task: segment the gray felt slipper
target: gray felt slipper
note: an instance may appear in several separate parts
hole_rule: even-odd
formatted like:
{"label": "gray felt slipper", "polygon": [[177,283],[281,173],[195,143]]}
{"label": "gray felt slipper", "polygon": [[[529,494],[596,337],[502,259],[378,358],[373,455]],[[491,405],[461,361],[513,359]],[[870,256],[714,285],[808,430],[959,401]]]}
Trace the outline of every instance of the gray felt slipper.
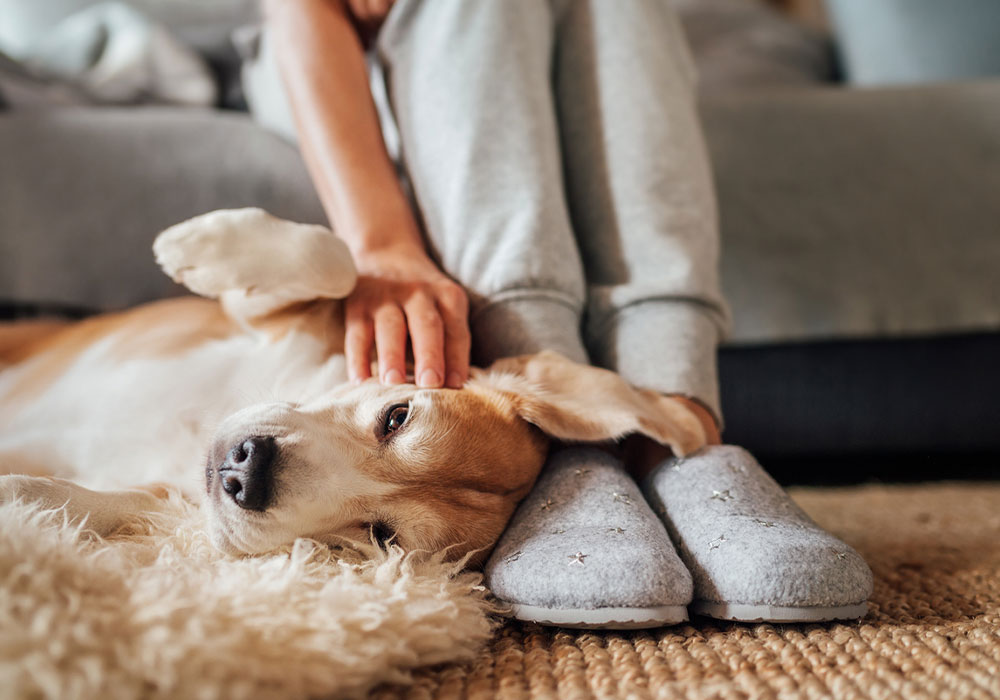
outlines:
{"label": "gray felt slipper", "polygon": [[815,524],[762,468],[748,452],[736,446],[710,446],[684,458],[670,459],[651,473],[642,486],[651,506],[660,514],[694,580],[696,598],[691,611],[717,618],[746,621],[816,621],[859,618],[865,614],[872,585],[871,570],[856,551]]}
{"label": "gray felt slipper", "polygon": [[605,452],[591,448],[572,447],[552,454],[536,486],[519,508],[485,568],[486,582],[496,596],[509,605],[515,618],[568,627],[628,629],[669,625],[687,620],[687,608],[692,596],[692,579],[676,553],[665,528],[646,503],[637,485],[622,469],[619,461]]}

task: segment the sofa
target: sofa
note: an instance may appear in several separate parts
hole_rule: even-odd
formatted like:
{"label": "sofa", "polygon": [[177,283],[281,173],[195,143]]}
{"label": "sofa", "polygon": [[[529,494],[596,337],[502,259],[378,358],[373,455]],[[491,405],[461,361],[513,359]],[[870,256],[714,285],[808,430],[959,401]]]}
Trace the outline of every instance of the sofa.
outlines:
{"label": "sofa", "polygon": [[[793,48],[810,61],[811,80],[785,67],[782,81],[748,77],[745,60],[739,85],[709,79],[701,97],[701,109],[717,181],[723,240],[723,287],[733,311],[734,327],[718,353],[727,439],[756,451],[786,483],[992,474],[1000,448],[1000,170],[1000,78],[858,89],[830,82],[837,73],[827,38],[799,33],[778,42],[786,57]],[[282,217],[319,223],[325,219],[295,146],[238,111],[239,97],[222,109],[161,105],[119,106],[70,100],[62,106],[0,109],[0,301],[5,316],[45,313],[81,315],[181,293],[154,265],[149,246],[159,229],[216,207],[261,206]],[[709,62],[714,54],[695,42],[695,56]]]}

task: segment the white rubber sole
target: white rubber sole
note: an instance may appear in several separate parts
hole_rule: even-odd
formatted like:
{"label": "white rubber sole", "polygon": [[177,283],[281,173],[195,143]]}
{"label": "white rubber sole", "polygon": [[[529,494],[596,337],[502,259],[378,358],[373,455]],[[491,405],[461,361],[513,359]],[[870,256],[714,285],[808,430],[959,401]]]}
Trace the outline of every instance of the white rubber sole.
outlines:
{"label": "white rubber sole", "polygon": [[718,619],[745,622],[819,622],[839,620],[859,619],[867,613],[867,602],[853,605],[834,607],[792,607],[723,603],[704,601],[694,601],[691,606],[692,613]]}
{"label": "white rubber sole", "polygon": [[545,625],[582,629],[617,629],[622,630],[651,628],[677,624],[689,620],[687,606],[665,606],[649,608],[556,609],[517,604],[508,604],[511,608],[509,615],[519,620],[534,622]]}

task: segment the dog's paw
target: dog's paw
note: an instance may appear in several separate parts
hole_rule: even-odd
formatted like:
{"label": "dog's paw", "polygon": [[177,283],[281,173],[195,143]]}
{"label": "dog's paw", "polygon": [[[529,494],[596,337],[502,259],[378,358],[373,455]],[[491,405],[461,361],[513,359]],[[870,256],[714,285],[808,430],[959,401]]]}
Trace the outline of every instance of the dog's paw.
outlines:
{"label": "dog's paw", "polygon": [[17,500],[33,500],[30,496],[29,480],[34,477],[18,475],[4,475],[0,477],[0,505],[6,505]]}
{"label": "dog's paw", "polygon": [[319,298],[342,298],[352,290],[356,280],[356,272],[346,245],[327,228],[316,225],[297,224],[273,216],[259,208],[219,210],[193,218],[167,229],[158,236],[153,246],[157,262],[172,279],[198,294],[215,299],[225,294],[236,294],[248,297],[274,297],[286,302],[303,301]]}
{"label": "dog's paw", "polygon": [[162,499],[155,493],[147,490],[93,491],[73,482],[64,479],[21,475],[0,475],[0,506],[16,502],[36,504],[44,510],[59,510],[68,522],[85,526],[85,530],[104,536],[118,531],[133,524],[146,514],[160,510]]}
{"label": "dog's paw", "polygon": [[38,503],[45,509],[58,508],[65,504],[68,497],[67,482],[52,478],[14,474],[0,476],[0,505],[5,505],[16,501]]}

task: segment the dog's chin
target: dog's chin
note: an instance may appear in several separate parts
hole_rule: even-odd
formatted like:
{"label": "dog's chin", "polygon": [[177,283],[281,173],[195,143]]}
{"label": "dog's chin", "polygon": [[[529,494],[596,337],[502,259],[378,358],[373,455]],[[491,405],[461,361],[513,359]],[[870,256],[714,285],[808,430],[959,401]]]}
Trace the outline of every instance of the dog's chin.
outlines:
{"label": "dog's chin", "polygon": [[209,538],[213,546],[224,554],[237,557],[262,555],[277,550],[289,542],[276,533],[272,533],[267,529],[261,530],[260,523],[245,522],[237,515],[236,522],[231,522],[232,514],[221,513],[217,510],[220,504],[207,503],[208,514],[207,523]]}
{"label": "dog's chin", "polygon": [[223,530],[217,527],[212,527],[209,534],[211,542],[216,549],[225,554],[231,556],[244,556],[247,554],[234,545]]}
{"label": "dog's chin", "polygon": [[237,557],[252,555],[259,553],[239,540],[246,539],[237,536],[232,530],[231,524],[226,521],[222,514],[217,511],[218,503],[207,503],[208,516],[207,521],[209,538],[213,546],[221,552],[227,555]]}

